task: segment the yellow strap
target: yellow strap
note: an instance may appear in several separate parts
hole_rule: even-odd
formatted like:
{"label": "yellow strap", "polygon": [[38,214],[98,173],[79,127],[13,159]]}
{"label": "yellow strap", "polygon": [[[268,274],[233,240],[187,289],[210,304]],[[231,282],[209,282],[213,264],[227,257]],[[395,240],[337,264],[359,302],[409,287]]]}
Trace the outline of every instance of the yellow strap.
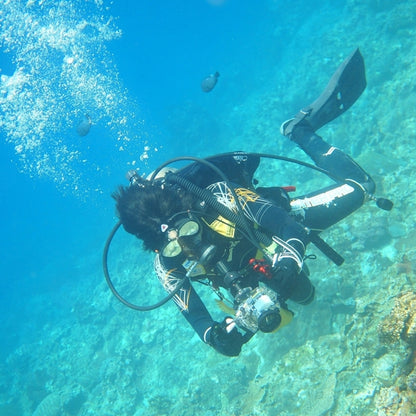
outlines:
{"label": "yellow strap", "polygon": [[235,315],[235,311],[232,307],[227,305],[224,301],[219,299],[215,299],[216,303],[220,310],[221,310],[225,313],[233,316]]}
{"label": "yellow strap", "polygon": [[271,332],[275,332],[279,330],[290,323],[292,321],[294,314],[289,310],[288,310],[281,308],[280,310],[281,322],[278,328]]}
{"label": "yellow strap", "polygon": [[235,232],[235,224],[220,215],[211,223],[208,223],[205,219],[203,220],[211,229],[219,234],[228,238],[234,238]]}

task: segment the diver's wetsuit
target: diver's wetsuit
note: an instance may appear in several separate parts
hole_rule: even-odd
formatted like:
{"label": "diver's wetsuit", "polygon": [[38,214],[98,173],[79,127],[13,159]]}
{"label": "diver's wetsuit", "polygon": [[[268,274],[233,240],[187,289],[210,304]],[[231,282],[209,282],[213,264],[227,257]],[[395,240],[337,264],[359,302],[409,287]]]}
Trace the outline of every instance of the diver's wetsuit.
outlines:
{"label": "diver's wetsuit", "polygon": [[[300,129],[291,138],[310,156],[317,166],[325,169],[340,181],[331,186],[295,199],[291,201],[289,211],[283,207],[287,202],[282,194],[281,203],[263,198],[259,188],[256,200],[246,200],[244,212],[248,218],[259,225],[261,229],[286,241],[292,239],[298,240],[306,246],[309,241],[307,229],[321,231],[334,224],[354,211],[364,203],[366,192],[373,193],[376,186],[368,174],[343,152],[330,146],[310,130]],[[185,317],[204,342],[210,343],[210,330],[215,322],[192,286],[189,278],[185,278],[182,288],[174,298]],[[259,164],[259,157],[237,153],[233,155],[222,155],[207,159],[222,170],[231,183],[256,192],[252,184],[253,175]],[[272,280],[262,280],[280,295],[283,301],[288,299],[304,304],[312,302],[314,294],[314,289],[305,272],[296,273],[291,272],[284,285]],[[221,246],[226,248],[222,251],[223,258],[232,270],[241,269],[248,265],[248,260],[256,255],[257,248],[247,244],[243,237],[233,238],[218,237]],[[179,175],[187,178],[203,189],[222,180],[209,166],[193,163],[179,171]],[[155,260],[155,268],[160,280],[167,290],[172,290],[172,286],[165,284],[168,279],[183,279],[186,271],[181,264],[174,265],[168,264],[162,255],[158,254]],[[191,277],[191,281],[206,277],[216,280],[212,275]],[[207,227],[206,235],[212,235],[213,231]]]}
{"label": "diver's wetsuit", "polygon": [[303,196],[291,201],[291,213],[300,222],[312,230],[322,231],[344,218],[356,210],[365,202],[366,194],[373,194],[375,190],[375,184],[371,177],[353,160],[345,153],[329,145],[319,136],[307,128],[298,128],[294,133],[291,139],[310,156],[317,166],[328,171],[339,183]]}

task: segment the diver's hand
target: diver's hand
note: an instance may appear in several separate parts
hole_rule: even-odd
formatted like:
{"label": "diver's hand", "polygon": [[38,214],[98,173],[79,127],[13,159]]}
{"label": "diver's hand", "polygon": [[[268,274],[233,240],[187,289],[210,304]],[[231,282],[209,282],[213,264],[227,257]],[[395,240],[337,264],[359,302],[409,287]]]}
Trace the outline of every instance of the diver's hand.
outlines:
{"label": "diver's hand", "polygon": [[215,323],[211,328],[209,335],[208,343],[216,350],[222,354],[228,356],[238,356],[241,351],[241,348],[245,341],[243,336],[238,331],[235,323],[231,317],[226,317],[222,323]]}
{"label": "diver's hand", "polygon": [[273,269],[272,275],[272,279],[267,283],[271,288],[275,290],[285,299],[289,298],[293,292],[295,288],[297,281],[296,277],[299,273],[299,268],[297,263],[293,259],[289,258],[283,258],[278,261]]}
{"label": "diver's hand", "polygon": [[305,251],[305,244],[300,239],[292,238],[286,241],[286,246],[284,250],[275,257],[277,261],[273,264],[272,273],[272,278],[269,285],[274,289],[277,290],[280,295],[285,298],[289,298],[295,288],[298,274],[301,272],[303,265],[303,258]]}
{"label": "diver's hand", "polygon": [[299,273],[299,268],[297,264],[293,259],[289,258],[283,258],[277,262],[273,270],[273,279],[274,279],[284,286],[289,282],[291,278]]}

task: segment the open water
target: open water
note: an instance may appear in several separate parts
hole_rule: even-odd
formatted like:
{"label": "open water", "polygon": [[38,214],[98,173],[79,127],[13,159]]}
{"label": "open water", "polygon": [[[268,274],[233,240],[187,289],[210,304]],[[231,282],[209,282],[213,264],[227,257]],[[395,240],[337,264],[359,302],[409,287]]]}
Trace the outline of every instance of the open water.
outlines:
{"label": "open water", "polygon": [[[416,3],[412,0],[321,0],[315,1],[185,0],[1,0],[0,5],[0,88],[1,180],[0,416],[153,416],[416,415],[416,291],[415,179],[414,175],[416,128]],[[238,358],[223,357],[201,342],[171,302],[152,312],[136,312],[121,305],[111,294],[103,278],[101,258],[105,241],[116,220],[111,194],[130,168],[146,175],[168,158],[186,155],[202,157],[235,150],[266,152],[304,159],[304,155],[279,133],[279,125],[317,97],[338,65],[357,46],[365,58],[368,87],[360,99],[348,112],[319,131],[325,139],[352,155],[377,181],[377,194],[394,200],[395,208],[388,214],[370,203],[324,234],[326,241],[345,257],[345,265],[337,267],[315,249],[309,250],[319,258],[309,263],[318,297],[310,307],[290,306],[295,312],[293,323],[275,334],[256,334]],[[152,271],[152,256],[143,252],[139,242],[119,231],[109,252],[109,265],[117,286],[134,301],[148,305],[165,296]],[[324,178],[300,167],[274,163],[265,167],[261,177],[268,185],[295,185],[300,193],[322,186]],[[218,70],[218,84],[208,93],[201,91],[200,80]],[[221,316],[208,289],[200,292],[214,316]]]}

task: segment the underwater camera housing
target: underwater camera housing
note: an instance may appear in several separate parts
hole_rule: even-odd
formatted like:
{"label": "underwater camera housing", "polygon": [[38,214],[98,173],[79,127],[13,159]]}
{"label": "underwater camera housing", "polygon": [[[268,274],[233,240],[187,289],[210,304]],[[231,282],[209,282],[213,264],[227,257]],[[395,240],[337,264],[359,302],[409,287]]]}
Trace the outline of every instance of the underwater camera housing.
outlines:
{"label": "underwater camera housing", "polygon": [[266,333],[272,332],[278,329],[282,321],[280,310],[280,306],[276,292],[269,288],[262,286],[258,286],[254,288],[241,285],[244,279],[239,273],[231,272],[225,273],[224,282],[234,297],[235,323],[242,328],[253,333],[259,330]]}
{"label": "underwater camera housing", "polygon": [[247,297],[239,302],[236,309],[235,321],[237,325],[252,332],[259,330],[266,333],[272,332],[278,329],[281,323],[280,306],[277,300],[277,296],[275,292],[268,288],[259,286],[253,289],[249,288]]}

